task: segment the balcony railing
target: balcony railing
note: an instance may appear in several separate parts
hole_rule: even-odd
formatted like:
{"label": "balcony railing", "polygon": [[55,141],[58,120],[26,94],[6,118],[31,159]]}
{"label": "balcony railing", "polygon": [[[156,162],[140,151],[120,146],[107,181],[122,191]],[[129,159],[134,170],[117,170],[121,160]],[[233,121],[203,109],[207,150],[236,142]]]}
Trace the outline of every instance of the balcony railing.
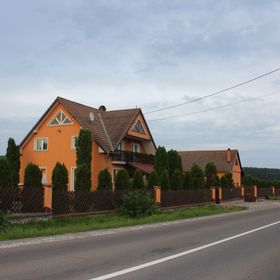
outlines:
{"label": "balcony railing", "polygon": [[112,160],[115,161],[130,162],[134,162],[146,164],[154,164],[154,155],[138,153],[131,152],[125,151],[122,151],[112,154]]}

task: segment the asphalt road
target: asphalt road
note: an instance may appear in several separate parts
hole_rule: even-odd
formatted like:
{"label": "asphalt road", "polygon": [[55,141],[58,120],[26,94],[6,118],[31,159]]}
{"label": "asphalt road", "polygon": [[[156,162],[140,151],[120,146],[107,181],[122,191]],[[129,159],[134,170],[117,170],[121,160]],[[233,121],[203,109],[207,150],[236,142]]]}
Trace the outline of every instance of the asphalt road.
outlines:
{"label": "asphalt road", "polygon": [[[280,221],[280,204],[275,207],[257,209],[250,211],[173,223],[156,226],[144,227],[133,231],[129,230],[102,235],[62,241],[50,242],[34,245],[22,246],[11,248],[3,248],[7,243],[0,242],[0,279],[61,279],[91,279],[132,268],[168,257],[174,256],[174,259],[168,260],[115,277],[113,279],[245,279],[280,279],[280,223],[248,233],[249,231]],[[213,243],[234,236],[234,238],[218,244]],[[176,257],[177,253],[188,252],[185,256]],[[209,247],[199,250],[202,246],[213,244]],[[236,235],[247,232],[245,236],[236,236]]]}

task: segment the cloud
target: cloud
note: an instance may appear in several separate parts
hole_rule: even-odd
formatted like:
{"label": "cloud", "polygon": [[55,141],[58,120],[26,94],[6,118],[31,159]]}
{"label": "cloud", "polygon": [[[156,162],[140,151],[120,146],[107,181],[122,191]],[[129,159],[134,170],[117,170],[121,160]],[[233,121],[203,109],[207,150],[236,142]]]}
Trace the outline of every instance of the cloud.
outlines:
{"label": "cloud", "polygon": [[[1,103],[0,118],[5,118],[9,125],[2,127],[0,135],[0,154],[5,152],[5,142],[10,135],[20,140],[30,128],[30,122],[25,122],[26,118],[34,120],[38,119],[51,103],[57,95],[96,107],[103,103],[110,109],[141,106],[144,112],[172,105],[220,90],[263,73],[279,66],[280,24],[279,14],[280,8],[279,1],[270,0],[266,1],[216,1],[212,0],[190,1],[177,0],[171,1],[148,0],[142,1],[131,0],[89,1],[81,0],[41,1],[29,0],[25,2],[13,0],[2,3],[0,14],[0,91]],[[239,148],[246,164],[279,166],[275,153],[279,131],[277,127],[280,98],[276,95],[253,102],[244,103],[213,111],[168,121],[150,123],[153,132],[158,144],[181,149],[205,149],[231,146]],[[279,74],[275,74],[259,81],[214,98],[151,115],[147,115],[147,119],[166,117],[198,111],[266,94],[280,89]]]}

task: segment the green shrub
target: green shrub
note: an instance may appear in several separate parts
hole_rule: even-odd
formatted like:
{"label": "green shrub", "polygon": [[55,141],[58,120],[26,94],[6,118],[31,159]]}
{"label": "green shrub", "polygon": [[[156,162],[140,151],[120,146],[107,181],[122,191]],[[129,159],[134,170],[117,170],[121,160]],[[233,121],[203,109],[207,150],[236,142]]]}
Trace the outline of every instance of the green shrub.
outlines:
{"label": "green shrub", "polygon": [[220,182],[220,186],[224,188],[230,188],[234,186],[233,177],[232,179],[232,175],[231,173],[227,173],[221,177]]}
{"label": "green shrub", "polygon": [[98,176],[98,186],[97,190],[99,191],[104,190],[112,190],[112,180],[110,172],[109,173],[108,169],[103,169],[105,170],[101,170]]}
{"label": "green shrub", "polygon": [[143,179],[143,175],[141,171],[139,170],[135,170],[133,178],[133,189],[144,189],[145,187],[144,181]]}
{"label": "green shrub", "polygon": [[208,162],[205,168],[206,186],[206,187],[210,188],[216,185],[217,169],[214,163],[213,162]]}
{"label": "green shrub", "polygon": [[159,177],[156,171],[154,171],[149,175],[148,179],[148,183],[147,186],[150,190],[151,189],[155,186],[158,186],[159,184]]}
{"label": "green shrub", "polygon": [[76,176],[75,189],[79,191],[91,191],[91,171],[89,167],[85,164],[81,164],[77,167],[76,172]]}
{"label": "green shrub", "polygon": [[193,165],[191,169],[191,173],[193,182],[193,187],[196,189],[203,188],[205,184],[204,178],[204,174],[202,170],[197,164],[193,164]]}
{"label": "green shrub", "polygon": [[6,231],[7,228],[9,224],[7,217],[7,215],[1,211],[0,212],[0,233]]}
{"label": "green shrub", "polygon": [[181,171],[178,169],[177,169],[173,172],[171,180],[171,188],[175,190],[179,190],[182,189],[183,184],[183,180]]}
{"label": "green shrub", "polygon": [[24,187],[27,188],[37,188],[35,187],[41,188],[42,186],[42,173],[38,166],[35,164],[30,163],[26,166],[25,170],[24,179]]}
{"label": "green shrub", "polygon": [[6,158],[10,169],[10,175],[9,173],[10,179],[10,185],[13,187],[17,187],[19,182],[20,161],[20,153],[19,146],[17,146],[13,138],[9,138],[8,143],[6,154]]}
{"label": "green shrub", "polygon": [[127,216],[135,218],[151,215],[157,212],[158,208],[153,199],[152,199],[150,194],[142,191],[132,191],[125,195],[121,205],[120,210],[121,214]]}
{"label": "green shrub", "polygon": [[168,155],[166,151],[165,147],[163,147],[159,146],[156,151],[156,152],[154,160],[154,169],[157,173],[160,176],[164,170],[168,170]]}
{"label": "green shrub", "polygon": [[168,170],[164,170],[161,175],[160,178],[160,186],[162,190],[168,190],[170,185],[169,173]]}
{"label": "green shrub", "polygon": [[126,169],[119,169],[116,174],[115,179],[115,190],[129,189],[130,188],[129,175]]}
{"label": "green shrub", "polygon": [[178,170],[182,173],[182,160],[180,156],[176,150],[171,150],[167,152],[168,156],[168,168],[170,177],[172,177],[173,174],[175,170],[179,169]]}
{"label": "green shrub", "polygon": [[0,187],[5,187],[10,186],[10,169],[8,163],[6,159],[0,159]]}
{"label": "green shrub", "polygon": [[52,179],[53,190],[56,191],[67,191],[68,189],[68,173],[67,169],[64,164],[57,162],[57,163],[54,169],[53,168]]}
{"label": "green shrub", "polygon": [[245,175],[243,178],[243,180],[242,180],[244,185],[250,187],[254,185],[254,179],[253,177],[249,175]]}
{"label": "green shrub", "polygon": [[192,177],[190,172],[186,172],[183,178],[183,189],[191,189],[193,188],[193,184]]}

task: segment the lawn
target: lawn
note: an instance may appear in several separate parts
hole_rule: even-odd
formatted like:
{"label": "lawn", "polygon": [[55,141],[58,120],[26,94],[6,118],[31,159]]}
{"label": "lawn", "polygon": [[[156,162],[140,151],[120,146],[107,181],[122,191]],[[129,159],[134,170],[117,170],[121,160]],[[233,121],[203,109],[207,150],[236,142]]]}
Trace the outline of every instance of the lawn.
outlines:
{"label": "lawn", "polygon": [[135,218],[124,217],[118,213],[103,215],[90,216],[67,218],[55,218],[45,221],[34,221],[23,224],[10,224],[6,229],[0,233],[0,240],[5,240],[18,239],[30,237],[46,236],[69,233],[90,231],[92,230],[116,228],[121,227],[147,224],[171,221],[196,217],[199,217],[232,212],[241,211],[247,209],[244,207],[227,207],[212,205],[204,205],[191,208],[165,211],[160,212],[147,217]]}

